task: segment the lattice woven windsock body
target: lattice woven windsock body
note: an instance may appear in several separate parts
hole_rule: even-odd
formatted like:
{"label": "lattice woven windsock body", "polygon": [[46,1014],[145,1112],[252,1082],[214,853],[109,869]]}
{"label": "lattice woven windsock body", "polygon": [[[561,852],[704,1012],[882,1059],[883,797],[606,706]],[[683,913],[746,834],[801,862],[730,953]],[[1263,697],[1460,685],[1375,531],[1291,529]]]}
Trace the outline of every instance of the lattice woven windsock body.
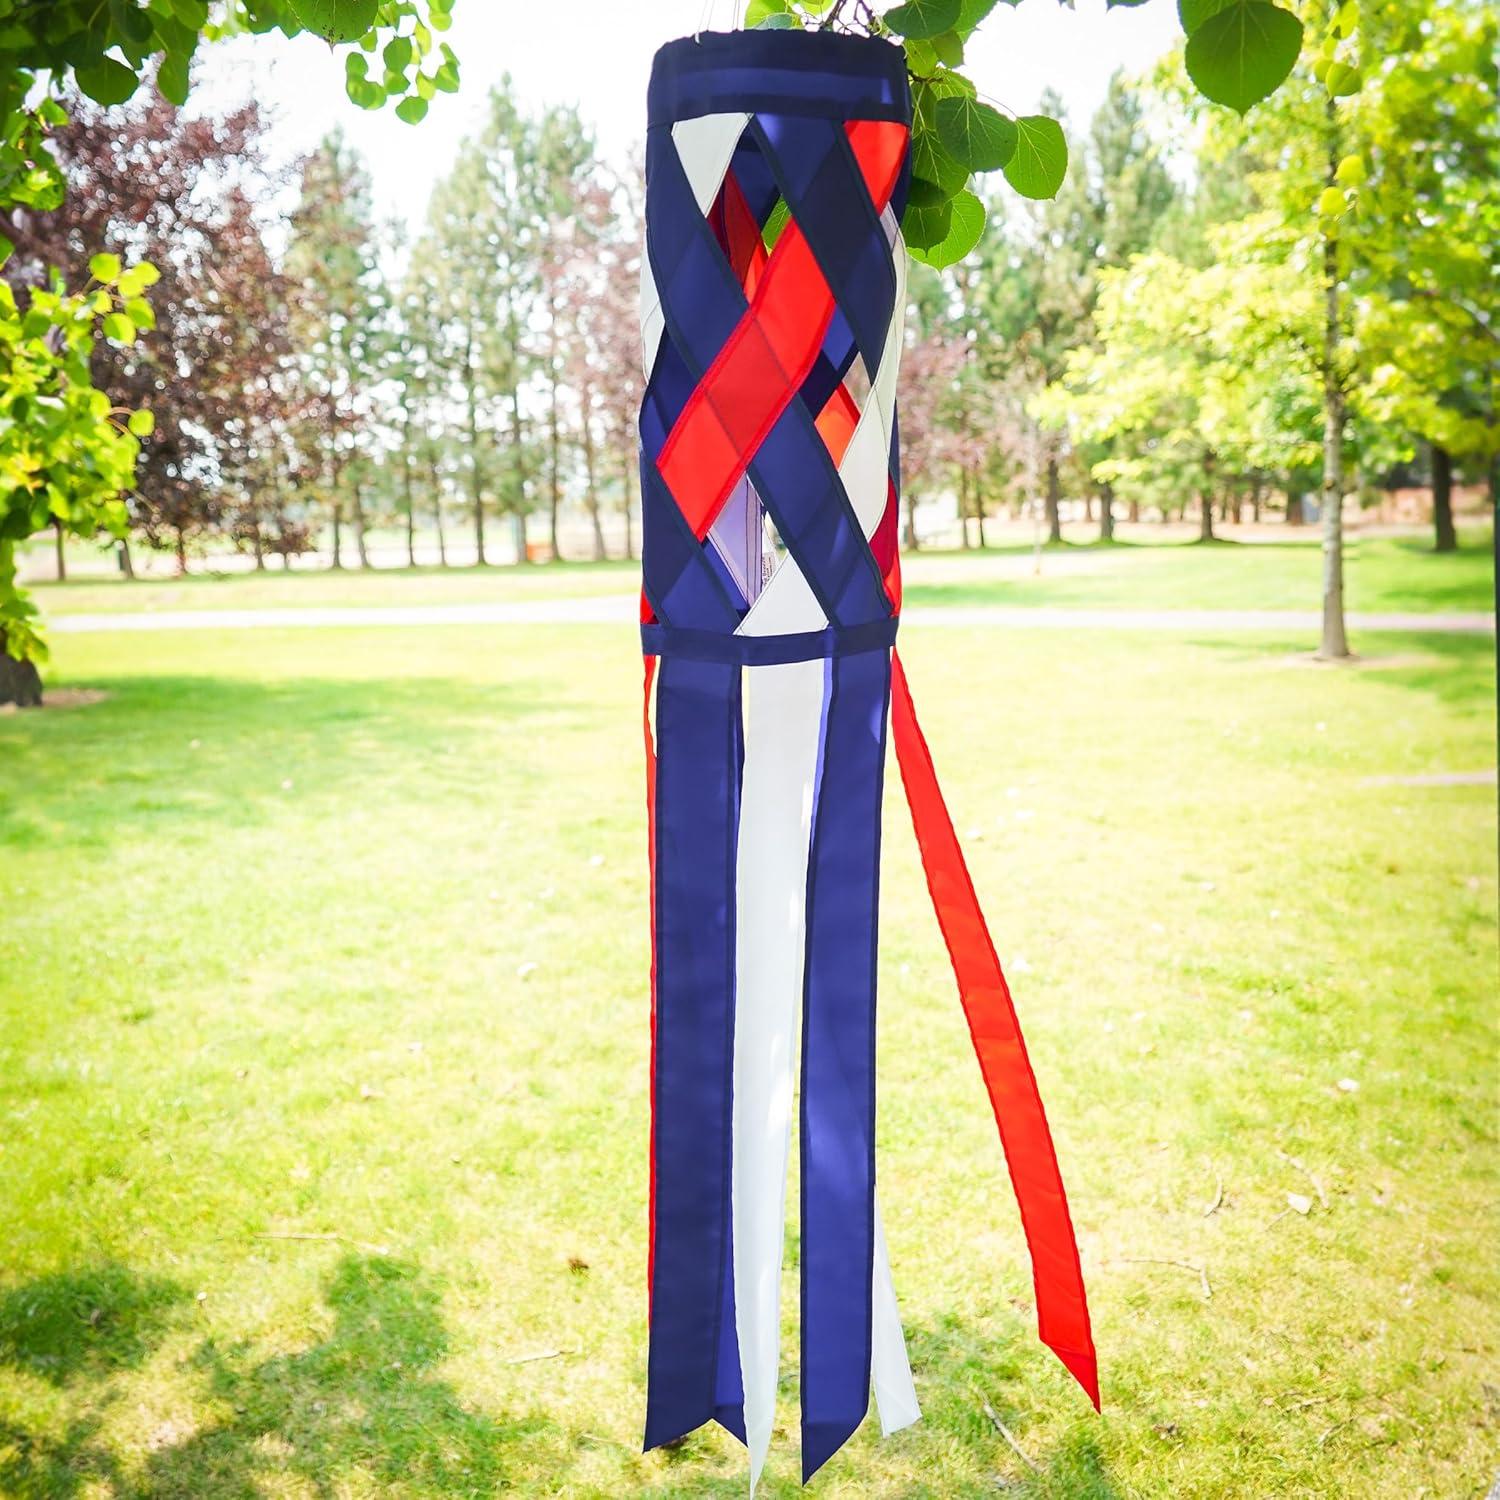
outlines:
{"label": "lattice woven windsock body", "polygon": [[650,1352],[646,1447],[669,1443],[714,1418],[749,1444],[752,1487],[769,1446],[778,1378],[779,1296],[789,1135],[800,1042],[802,1451],[804,1478],[816,1471],[861,1424],[873,1382],[884,1431],[919,1417],[875,1194],[875,996],[881,793],[889,721],[927,876],[1006,1153],[1033,1261],[1040,1333],[1098,1404],[1096,1366],[1079,1262],[1056,1158],[1011,1001],[933,773],[894,645],[900,603],[896,375],[902,340],[905,252],[898,227],[907,192],[910,103],[903,53],[882,40],[771,30],[704,35],[667,44],[657,55],[650,87],[642,319],[647,387],[642,409],[643,617],[653,930]]}

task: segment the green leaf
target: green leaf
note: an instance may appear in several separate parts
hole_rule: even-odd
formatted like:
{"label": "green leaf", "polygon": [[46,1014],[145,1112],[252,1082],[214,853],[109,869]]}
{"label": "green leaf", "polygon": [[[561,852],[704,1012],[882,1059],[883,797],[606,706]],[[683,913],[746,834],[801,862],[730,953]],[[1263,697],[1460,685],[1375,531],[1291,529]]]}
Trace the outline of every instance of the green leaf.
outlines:
{"label": "green leaf", "polygon": [[402,99],[395,109],[396,116],[405,123],[413,125],[419,124],[425,117],[429,108],[428,101],[417,94]]}
{"label": "green leaf", "polygon": [[941,243],[948,233],[952,223],[953,199],[948,199],[932,207],[918,207],[908,204],[902,219],[902,233],[908,247],[912,251],[924,251]]}
{"label": "green leaf", "polygon": [[790,211],[785,199],[779,197],[768,216],[762,231],[762,241],[768,251],[773,249],[790,220]]}
{"label": "green leaf", "polygon": [[109,106],[123,103],[133,95],[139,83],[136,73],[124,64],[109,56],[102,56],[95,62],[85,67],[75,69],[75,79],[82,92],[99,104]]}
{"label": "green leaf", "polygon": [[180,22],[195,32],[200,31],[208,22],[208,7],[207,0],[171,0],[172,11]]}
{"label": "green leaf", "polygon": [[117,254],[105,252],[96,254],[90,258],[89,267],[91,276],[102,283],[112,283],[120,277],[123,263]]}
{"label": "green leaf", "polygon": [[157,73],[156,83],[161,95],[170,103],[180,106],[186,103],[190,88],[189,59],[181,53],[168,53],[164,56]]}
{"label": "green leaf", "polygon": [[970,171],[982,172],[1003,169],[1016,151],[1019,133],[1017,125],[992,106],[964,95],[955,95],[938,100],[935,112],[936,129],[942,144],[955,159]]}
{"label": "green leaf", "polygon": [[14,250],[14,242],[2,234],[0,234],[0,267],[7,261]]}
{"label": "green leaf", "polygon": [[131,297],[125,302],[124,311],[138,329],[150,330],[156,327],[156,315],[150,304],[143,297]]}
{"label": "green leaf", "polygon": [[961,32],[966,34],[984,20],[995,7],[999,0],[962,0],[957,28]]}
{"label": "green leaf", "polygon": [[1335,174],[1335,180],[1340,184],[1351,187],[1358,187],[1367,180],[1367,168],[1361,156],[1351,154],[1344,157],[1338,164]]}
{"label": "green leaf", "polygon": [[947,67],[957,68],[962,66],[964,59],[964,45],[962,37],[956,30],[943,33],[932,39],[930,44],[937,58]]}
{"label": "green leaf", "polygon": [[1342,216],[1348,205],[1344,194],[1338,187],[1328,186],[1323,189],[1315,203],[1315,212],[1322,218],[1336,218]]}
{"label": "green leaf", "polygon": [[910,180],[907,200],[909,205],[922,208],[933,207],[946,202],[955,196],[954,192],[945,190],[936,184],[914,175]]}
{"label": "green leaf", "polygon": [[366,80],[368,76],[368,60],[365,54],[357,49],[346,54],[345,61],[346,80],[352,79],[360,81]]}
{"label": "green leaf", "polygon": [[1208,19],[1234,2],[1234,0],[1178,0],[1178,14],[1184,33],[1190,36]]}
{"label": "green leaf", "polygon": [[346,81],[346,95],[358,107],[367,110],[379,109],[386,101],[387,95],[385,89],[378,84],[371,82]]}
{"label": "green leaf", "polygon": [[909,72],[915,76],[924,77],[934,72],[939,67],[937,52],[930,42],[915,38],[906,38],[904,44]]}
{"label": "green leaf", "polygon": [[973,193],[966,190],[961,192],[952,200],[949,227],[939,242],[921,249],[916,257],[937,269],[958,263],[974,249],[983,233],[986,217],[982,201]]}
{"label": "green leaf", "polygon": [[789,14],[774,14],[768,16],[759,23],[756,29],[765,30],[784,30],[801,29],[800,22],[796,16]]}
{"label": "green leaf", "polygon": [[789,0],[750,0],[745,14],[744,25],[747,29],[762,26],[770,17],[787,14],[789,6]]}
{"label": "green leaf", "polygon": [[1358,67],[1342,62],[1332,62],[1326,71],[1323,81],[1331,96],[1335,98],[1346,97],[1356,94],[1361,90],[1363,82],[1362,73]]}
{"label": "green leaf", "polygon": [[379,0],[289,0],[291,10],[306,28],[332,41],[347,42],[361,37],[375,23]]}
{"label": "green leaf", "polygon": [[146,409],[132,411],[126,422],[129,432],[138,438],[144,438],[150,436],[154,430],[155,420],[153,412]]}
{"label": "green leaf", "polygon": [[965,185],[969,175],[968,170],[951,155],[942,144],[934,129],[919,129],[913,133],[911,156],[913,174],[937,184],[949,197]]}
{"label": "green leaf", "polygon": [[397,73],[404,72],[411,62],[413,49],[409,38],[397,36],[386,43],[382,55],[388,69]]}
{"label": "green leaf", "polygon": [[102,321],[102,329],[105,336],[114,341],[125,345],[134,344],[136,337],[136,329],[134,323],[124,313],[114,312],[105,316]]}
{"label": "green leaf", "polygon": [[961,0],[907,0],[881,16],[881,20],[895,33],[904,37],[930,39],[950,30],[958,23],[962,9]]}
{"label": "green leaf", "polygon": [[136,5],[133,0],[110,0],[110,14],[121,37],[127,42],[140,46],[150,43],[154,35],[154,28],[150,16]]}
{"label": "green leaf", "polygon": [[1297,17],[1265,0],[1235,0],[1202,22],[1190,35],[1185,52],[1186,71],[1201,94],[1242,114],[1274,91],[1289,74],[1300,52],[1304,28]]}
{"label": "green leaf", "polygon": [[1015,122],[1017,140],[1014,152],[1004,169],[1006,179],[1016,191],[1029,198],[1046,199],[1055,196],[1065,177],[1068,160],[1067,144],[1061,127],[1056,120],[1040,115],[1017,118]]}
{"label": "green leaf", "polygon": [[142,261],[131,267],[119,277],[117,289],[122,297],[129,298],[137,297],[147,288],[160,280],[160,273],[154,264],[148,261]]}

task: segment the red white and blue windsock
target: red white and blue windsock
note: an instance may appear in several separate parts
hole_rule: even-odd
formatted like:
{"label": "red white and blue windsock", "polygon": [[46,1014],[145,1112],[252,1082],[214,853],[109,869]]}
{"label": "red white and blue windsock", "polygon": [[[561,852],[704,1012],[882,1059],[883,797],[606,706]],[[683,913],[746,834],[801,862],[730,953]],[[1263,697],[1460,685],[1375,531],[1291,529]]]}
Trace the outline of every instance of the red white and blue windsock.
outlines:
{"label": "red white and blue windsock", "polygon": [[875,1009],[881,801],[889,724],[927,876],[1010,1167],[1033,1263],[1041,1335],[1098,1403],[1096,1367],[1078,1255],[1052,1143],[1016,1019],[893,649],[900,606],[896,390],[907,260],[899,228],[909,177],[910,102],[903,52],[886,42],[831,34],[760,30],[680,39],[658,52],[650,85],[642,320],[647,387],[640,421],[644,548],[642,614],[652,889],[652,1131],[648,1449],[716,1420],[749,1445],[752,1489],[769,1449],[778,1379],[781,1268],[790,1129],[800,1063],[802,1460],[809,1478],[861,1424],[873,1388],[885,1432],[919,1418],[875,1191]]}

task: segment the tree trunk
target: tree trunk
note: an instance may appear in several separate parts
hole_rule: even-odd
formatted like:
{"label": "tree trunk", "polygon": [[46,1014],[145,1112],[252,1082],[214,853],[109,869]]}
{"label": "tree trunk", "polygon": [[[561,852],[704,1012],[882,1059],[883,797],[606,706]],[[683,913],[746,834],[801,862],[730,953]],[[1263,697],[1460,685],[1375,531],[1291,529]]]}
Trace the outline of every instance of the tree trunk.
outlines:
{"label": "tree trunk", "polygon": [[408,419],[403,436],[402,468],[406,531],[406,547],[409,567],[415,568],[417,564],[415,549],[415,504],[411,455],[411,425]]}
{"label": "tree trunk", "polygon": [[978,535],[978,546],[982,550],[986,549],[987,545],[984,527],[985,519],[985,499],[981,486],[980,476],[976,470],[974,477],[974,508],[976,519]]}
{"label": "tree trunk", "polygon": [[1093,497],[1092,493],[1086,491],[1084,496],[1085,508],[1085,514],[1084,519],[1087,524],[1093,522]]}
{"label": "tree trunk", "polygon": [[448,564],[443,516],[443,503],[441,479],[435,454],[429,458],[430,481],[432,485],[434,520],[440,567],[447,568]]}
{"label": "tree trunk", "polygon": [[1215,538],[1213,524],[1213,507],[1211,495],[1206,489],[1200,493],[1199,500],[1200,528],[1198,542],[1212,542]]}
{"label": "tree trunk", "polygon": [[561,497],[560,480],[560,433],[557,384],[555,377],[551,380],[548,423],[548,463],[549,543],[552,560],[561,561],[558,531],[558,523]]}
{"label": "tree trunk", "polygon": [[252,535],[254,563],[256,571],[265,571],[266,567],[262,529],[258,520],[252,524]]}
{"label": "tree trunk", "polygon": [[1286,521],[1288,525],[1299,526],[1305,524],[1305,512],[1301,493],[1288,492],[1286,499]]}
{"label": "tree trunk", "polygon": [[56,576],[58,582],[66,582],[67,576],[65,545],[65,534],[61,521],[54,521],[55,539]]}
{"label": "tree trunk", "polygon": [[1262,487],[1261,481],[1258,479],[1253,482],[1251,493],[1252,523],[1258,525],[1261,521]]}
{"label": "tree trunk", "polygon": [[1112,543],[1114,539],[1114,516],[1113,511],[1114,493],[1111,484],[1106,482],[1101,487],[1099,493],[1100,519],[1100,541],[1104,543]]}
{"label": "tree trunk", "polygon": [[1060,479],[1059,464],[1056,455],[1052,454],[1048,459],[1046,470],[1046,482],[1045,503],[1049,542],[1057,543],[1062,541],[1060,526]]}
{"label": "tree trunk", "polygon": [[335,570],[341,570],[343,566],[341,555],[341,540],[342,506],[339,500],[335,498],[332,509],[332,554],[331,567]]}
{"label": "tree trunk", "polygon": [[184,529],[180,526],[175,529],[175,556],[178,576],[185,576],[187,572],[187,561]]}
{"label": "tree trunk", "polygon": [[626,449],[624,456],[622,477],[624,502],[624,530],[625,556],[627,560],[634,560],[634,549],[632,511],[633,498],[632,485],[633,454]]}
{"label": "tree trunk", "polygon": [[[516,474],[515,494],[510,498],[513,506],[512,525],[517,563],[526,563],[530,561],[526,545],[526,513],[528,504],[524,450],[522,444],[522,423],[520,405],[519,386],[511,388],[511,436]],[[513,336],[511,347],[515,352],[518,339]]]}
{"label": "tree trunk", "polygon": [[467,391],[467,430],[471,500],[476,550],[475,566],[484,566],[487,562],[485,550],[483,502],[483,477],[477,425],[477,378],[473,363],[473,335],[471,327],[466,330],[464,360]]}
{"label": "tree trunk", "polygon": [[588,508],[593,532],[593,556],[595,561],[604,561],[607,555],[601,520],[600,508],[596,484],[595,455],[592,432],[586,411],[582,424],[581,444],[584,458]]}
{"label": "tree trunk", "polygon": [[42,686],[40,676],[33,662],[15,659],[0,648],[0,704],[14,704],[20,708],[39,707],[42,703]]}
{"label": "tree trunk", "polygon": [[958,511],[961,533],[961,545],[963,550],[970,550],[971,545],[968,527],[969,509],[969,474],[967,468],[961,466],[959,472]]}
{"label": "tree trunk", "polygon": [[1435,532],[1435,550],[1440,553],[1456,551],[1457,544],[1452,505],[1452,461],[1449,451],[1433,443],[1430,448]]}
{"label": "tree trunk", "polygon": [[1139,500],[1134,498],[1129,502],[1128,511],[1128,520],[1132,523],[1139,523],[1140,519],[1140,505]]}
{"label": "tree trunk", "polygon": [[359,566],[363,570],[370,567],[366,544],[366,522],[362,499],[362,483],[357,477],[352,487],[352,504],[355,529],[356,548]]}
{"label": "tree trunk", "polygon": [[915,524],[915,496],[909,489],[904,496],[904,520],[902,545],[911,552],[916,552],[920,549]]}
{"label": "tree trunk", "polygon": [[119,569],[123,577],[129,580],[134,580],[135,574],[128,536],[119,540],[117,555]]}
{"label": "tree trunk", "polygon": [[[1322,367],[1324,416],[1322,502],[1322,633],[1318,656],[1323,659],[1346,659],[1350,654],[1344,627],[1342,510],[1343,490],[1343,449],[1346,418],[1346,398],[1338,365],[1340,338],[1340,288],[1337,235],[1330,224],[1323,230],[1324,340]],[[1337,135],[1331,131],[1327,184],[1335,186],[1338,157]],[[1330,122],[1334,120],[1334,101],[1330,98],[1327,105]]]}

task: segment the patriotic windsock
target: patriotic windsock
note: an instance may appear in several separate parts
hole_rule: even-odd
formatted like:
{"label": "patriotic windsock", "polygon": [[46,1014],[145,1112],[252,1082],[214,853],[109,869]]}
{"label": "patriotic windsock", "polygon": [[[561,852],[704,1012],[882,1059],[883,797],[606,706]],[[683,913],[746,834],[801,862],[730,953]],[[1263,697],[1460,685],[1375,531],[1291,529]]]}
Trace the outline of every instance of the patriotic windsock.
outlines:
{"label": "patriotic windsock", "polygon": [[884,1432],[919,1417],[875,1191],[875,1011],[881,803],[889,725],[929,884],[1010,1168],[1033,1263],[1040,1333],[1098,1404],[1096,1367],[1080,1267],[1059,1169],[1008,991],[951,826],[894,646],[899,613],[897,371],[901,348],[906,255],[899,228],[908,185],[911,106],[903,51],[883,41],[825,33],[758,31],[685,37],[658,52],[650,84],[642,325],[647,386],[640,420],[643,521],[642,626],[652,894],[652,1101],[647,1448],[670,1442],[715,1419],[749,1446],[752,1490],[769,1450],[779,1370],[780,1289],[791,1112],[800,1108],[802,1463],[809,1478],[862,1423],[873,1387]]}

